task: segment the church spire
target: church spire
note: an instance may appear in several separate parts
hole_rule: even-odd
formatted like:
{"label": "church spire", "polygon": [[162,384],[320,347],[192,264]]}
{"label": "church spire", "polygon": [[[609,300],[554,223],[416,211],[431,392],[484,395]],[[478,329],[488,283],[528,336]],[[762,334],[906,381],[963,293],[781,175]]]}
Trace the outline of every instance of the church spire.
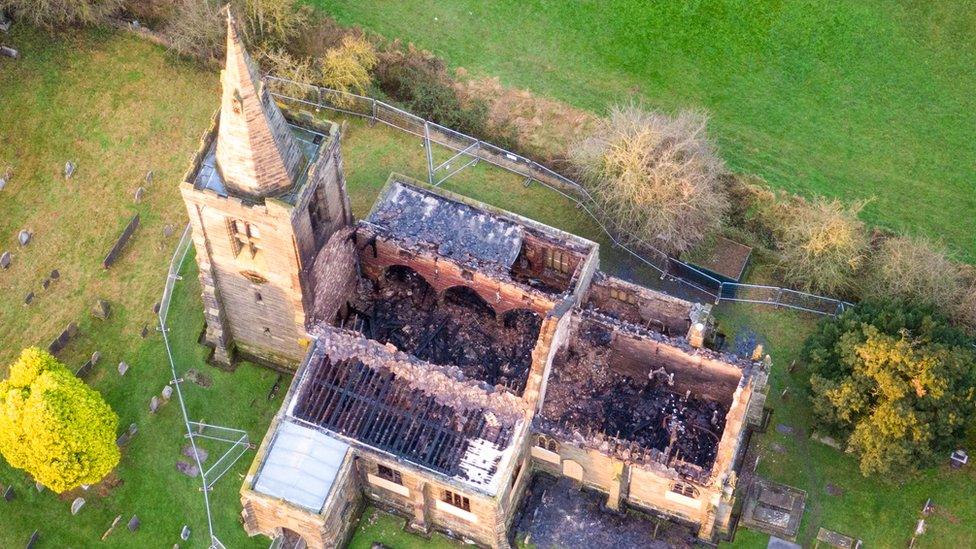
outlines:
{"label": "church spire", "polygon": [[225,184],[230,191],[257,197],[272,195],[288,188],[295,182],[302,161],[303,153],[294,139],[282,114],[268,92],[243,44],[232,15],[228,9],[227,53],[225,69],[221,71],[222,99],[216,153],[217,165]]}

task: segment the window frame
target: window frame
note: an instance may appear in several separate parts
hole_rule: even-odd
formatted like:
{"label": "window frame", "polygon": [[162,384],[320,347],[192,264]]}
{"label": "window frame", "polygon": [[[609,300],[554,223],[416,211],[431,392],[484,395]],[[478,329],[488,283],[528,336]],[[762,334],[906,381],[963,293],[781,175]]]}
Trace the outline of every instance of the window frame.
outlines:
{"label": "window frame", "polygon": [[232,218],[228,220],[228,226],[230,234],[232,247],[235,257],[240,257],[241,253],[247,248],[251,259],[255,259],[262,250],[261,243],[261,231],[257,226],[249,222],[238,219]]}
{"label": "window frame", "polygon": [[567,251],[553,248],[546,248],[545,259],[545,266],[550,269],[563,274],[571,274],[572,269],[570,263],[571,254]]}
{"label": "window frame", "polygon": [[471,512],[470,499],[458,493],[445,489],[443,491],[441,500],[446,503],[467,512]]}
{"label": "window frame", "polygon": [[670,491],[679,495],[693,499],[697,499],[699,495],[698,489],[694,486],[692,484],[680,481],[674,481],[669,488]]}
{"label": "window frame", "polygon": [[398,470],[382,464],[377,464],[377,477],[398,485],[403,486],[402,473]]}

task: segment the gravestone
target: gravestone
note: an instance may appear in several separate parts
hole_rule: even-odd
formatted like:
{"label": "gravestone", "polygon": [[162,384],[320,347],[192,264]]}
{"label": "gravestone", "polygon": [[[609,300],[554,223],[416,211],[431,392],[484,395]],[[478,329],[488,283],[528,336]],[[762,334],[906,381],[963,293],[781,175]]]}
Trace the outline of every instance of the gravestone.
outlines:
{"label": "gravestone", "polygon": [[93,364],[91,360],[89,360],[84,363],[84,365],[76,371],[76,377],[83,379],[87,377],[90,374]]}
{"label": "gravestone", "polygon": [[153,305],[152,311],[153,309],[153,313],[158,315],[160,311],[161,307],[161,303],[157,302]]}
{"label": "gravestone", "polygon": [[141,333],[141,337],[144,339],[148,337],[149,333],[149,329],[148,325],[146,325],[142,328]]}
{"label": "gravestone", "polygon": [[154,395],[151,400],[149,406],[151,414],[152,413],[156,413],[158,410],[160,404],[159,397]]}
{"label": "gravestone", "polygon": [[188,443],[182,448],[181,452],[183,456],[193,459],[195,459],[194,456],[196,453],[196,459],[202,464],[208,459],[209,455],[205,449],[198,447],[196,447],[194,451],[194,445]]}
{"label": "gravestone", "polygon": [[825,486],[825,492],[829,495],[834,497],[838,497],[844,495],[844,490],[840,487],[831,483],[827,483]]}
{"label": "gravestone", "polygon": [[66,180],[71,178],[74,173],[76,169],[76,165],[70,161],[66,161],[64,168],[64,176]]}
{"label": "gravestone", "polygon": [[95,351],[91,356],[91,360],[92,365],[97,365],[100,360],[101,356],[100,352],[99,351]]}
{"label": "gravestone", "polygon": [[121,447],[127,445],[134,437],[138,431],[137,425],[134,423],[132,423],[127,431],[118,437],[117,441],[117,445]]}
{"label": "gravestone", "polygon": [[792,426],[785,424],[776,424],[776,431],[782,434],[787,435],[791,435],[794,433],[794,429]]}
{"label": "gravestone", "polygon": [[189,538],[191,534],[191,532],[190,528],[186,525],[184,525],[181,531],[181,532],[180,536],[183,541],[187,541]]}
{"label": "gravestone", "polygon": [[121,361],[118,366],[118,371],[119,375],[124,376],[129,368],[129,366],[125,361]]}
{"label": "gravestone", "polygon": [[2,191],[5,187],[7,183],[7,182],[6,178],[0,177],[0,191]]}
{"label": "gravestone", "polygon": [[35,530],[32,534],[25,547],[25,549],[33,549],[39,539],[39,531]]}
{"label": "gravestone", "polygon": [[134,200],[137,204],[141,202],[144,197],[146,191],[144,187],[139,187],[135,192],[134,196]]}
{"label": "gravestone", "polygon": [[130,532],[136,532],[139,528],[141,523],[139,519],[136,515],[133,515],[131,519],[127,522],[127,527]]}
{"label": "gravestone", "polygon": [[9,251],[4,251],[0,257],[0,268],[4,269],[8,269],[11,264],[12,260],[11,255]]}
{"label": "gravestone", "polygon": [[0,32],[4,32],[4,33],[8,32],[11,26],[12,21],[6,18],[5,14],[0,11]]}
{"label": "gravestone", "polygon": [[197,466],[186,461],[182,459],[176,462],[176,469],[181,473],[191,478],[195,477],[199,474],[199,470]]}
{"label": "gravestone", "polygon": [[78,331],[78,327],[77,323],[71,322],[66,326],[65,332],[68,338],[73,338],[77,335]]}
{"label": "gravestone", "polygon": [[52,280],[58,280],[60,277],[60,273],[58,269],[53,269],[55,270],[52,270],[49,276]]}
{"label": "gravestone", "polygon": [[35,488],[37,492],[41,493],[44,489],[45,488],[43,484],[38,481],[35,481]]}
{"label": "gravestone", "polygon": [[24,305],[29,305],[32,303],[34,296],[34,292],[30,292],[25,296],[24,301]]}
{"label": "gravestone", "polygon": [[145,180],[145,181],[147,185],[152,183],[153,179],[153,171],[149,170],[146,175]]}
{"label": "gravestone", "polygon": [[173,391],[173,387],[169,385],[166,385],[162,390],[161,395],[163,399],[167,401],[172,397]]}
{"label": "gravestone", "polygon": [[163,229],[163,234],[165,238],[169,238],[170,237],[174,234],[175,229],[173,225],[171,224],[166,224]]}
{"label": "gravestone", "polygon": [[212,386],[213,382],[212,378],[206,374],[192,368],[186,372],[184,377],[194,383],[201,387],[208,388]]}
{"label": "gravestone", "polygon": [[91,315],[96,318],[103,320],[107,320],[111,314],[111,306],[109,302],[103,299],[98,299],[94,305],[91,311]]}
{"label": "gravestone", "polygon": [[45,289],[45,290],[49,288],[51,280],[49,278],[45,278],[42,282],[42,288]]}
{"label": "gravestone", "polygon": [[123,249],[132,236],[132,235],[139,226],[140,222],[140,215],[136,214],[129,222],[126,227],[118,238],[115,244],[103,260],[103,268],[108,269],[119,257]]}
{"label": "gravestone", "polygon": [[76,515],[81,509],[85,504],[85,499],[81,497],[77,497],[71,504],[71,514]]}
{"label": "gravestone", "polygon": [[32,236],[29,230],[23,229],[18,234],[18,241],[21,247],[26,246],[30,243]]}
{"label": "gravestone", "polygon": [[4,500],[8,502],[12,501],[16,498],[16,494],[13,486],[8,486],[3,495]]}
{"label": "gravestone", "polygon": [[5,56],[14,59],[19,59],[20,55],[19,51],[11,47],[4,45],[0,46],[0,56]]}

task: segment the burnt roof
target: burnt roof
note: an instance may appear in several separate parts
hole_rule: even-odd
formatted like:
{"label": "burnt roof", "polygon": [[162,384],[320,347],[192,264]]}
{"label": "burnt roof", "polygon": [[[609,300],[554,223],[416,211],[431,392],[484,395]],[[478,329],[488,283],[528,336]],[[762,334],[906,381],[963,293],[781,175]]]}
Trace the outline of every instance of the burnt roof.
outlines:
{"label": "burnt roof", "polygon": [[318,328],[319,339],[302,378],[291,415],[432,470],[483,487],[491,486],[504,453],[509,446],[522,412],[516,398],[504,393],[498,393],[476,382],[464,378],[456,368],[436,366],[346,331],[322,327]]}
{"label": "burnt roof", "polygon": [[439,255],[464,263],[491,264],[506,270],[511,267],[521,250],[523,227],[507,218],[414,186],[408,186],[399,181],[394,181],[387,192],[375,206],[367,221],[408,244],[421,243],[435,246]]}

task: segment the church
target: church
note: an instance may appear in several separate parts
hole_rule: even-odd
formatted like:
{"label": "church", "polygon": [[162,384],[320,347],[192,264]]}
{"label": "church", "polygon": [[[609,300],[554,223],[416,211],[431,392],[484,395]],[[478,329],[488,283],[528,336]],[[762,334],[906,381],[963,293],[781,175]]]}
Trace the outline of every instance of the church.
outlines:
{"label": "church", "polygon": [[436,530],[483,547],[511,547],[511,528],[533,474],[569,477],[581,487],[604,494],[608,511],[636,510],[690,525],[704,541],[716,540],[730,529],[736,479],[750,428],[762,418],[769,364],[759,353],[747,360],[711,349],[714,324],[709,305],[693,303],[610,276],[599,269],[599,245],[586,239],[399,174],[391,174],[368,215],[354,220],[344,178],[339,125],[277,104],[246,51],[233,20],[229,19],[221,103],[180,186],[191,222],[206,319],[205,339],[215,364],[230,368],[239,358],[294,373],[293,381],[241,486],[242,521],[249,535],[265,535],[289,547],[341,547],[348,541],[367,503],[404,516],[410,529],[422,535]]}

